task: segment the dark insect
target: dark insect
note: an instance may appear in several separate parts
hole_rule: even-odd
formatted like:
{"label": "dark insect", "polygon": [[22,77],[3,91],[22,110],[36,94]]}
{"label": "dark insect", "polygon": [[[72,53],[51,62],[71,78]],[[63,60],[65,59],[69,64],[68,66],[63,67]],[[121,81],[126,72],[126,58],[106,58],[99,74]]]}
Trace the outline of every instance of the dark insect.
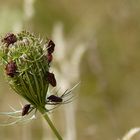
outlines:
{"label": "dark insect", "polygon": [[23,116],[28,114],[31,107],[31,105],[29,104],[27,104],[23,107],[22,112],[22,116]]}
{"label": "dark insect", "polygon": [[51,96],[47,97],[47,99],[49,102],[53,102],[58,103],[63,101],[64,100],[60,97],[53,95],[49,95]]}
{"label": "dark insect", "polygon": [[17,37],[12,33],[7,34],[4,38],[3,40],[2,38],[2,42],[6,43],[8,47],[10,44],[14,44],[17,40]]}
{"label": "dark insect", "polygon": [[58,105],[70,103],[74,98],[75,97],[72,93],[71,95],[72,90],[78,85],[75,86],[69,90],[66,90],[61,96],[51,95],[48,97],[47,96],[46,104],[51,105]]}
{"label": "dark insect", "polygon": [[47,50],[49,54],[53,53],[54,51],[55,45],[53,41],[51,40],[50,39],[47,46]]}
{"label": "dark insect", "polygon": [[56,81],[55,77],[53,73],[48,72],[46,73],[47,79],[47,80],[49,83],[50,84],[54,87],[56,86]]}
{"label": "dark insect", "polygon": [[6,74],[10,76],[10,77],[14,77],[14,76],[16,73],[17,67],[15,62],[11,61],[6,65],[5,71],[6,69]]}
{"label": "dark insect", "polygon": [[49,64],[51,62],[53,58],[52,54],[47,54],[47,59]]}

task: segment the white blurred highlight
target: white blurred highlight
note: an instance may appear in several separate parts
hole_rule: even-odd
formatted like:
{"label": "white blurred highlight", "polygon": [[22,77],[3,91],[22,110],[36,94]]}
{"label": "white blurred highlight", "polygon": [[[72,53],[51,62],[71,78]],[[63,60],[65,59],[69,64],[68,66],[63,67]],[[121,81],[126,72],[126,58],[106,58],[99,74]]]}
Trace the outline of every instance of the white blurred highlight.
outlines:
{"label": "white blurred highlight", "polygon": [[61,61],[63,61],[65,57],[65,49],[66,45],[63,34],[63,25],[60,23],[59,23],[55,26],[54,27],[52,37],[55,41],[56,46],[55,49],[55,59],[60,62]]}
{"label": "white blurred highlight", "polygon": [[28,20],[32,18],[35,12],[34,11],[34,4],[35,0],[24,0],[24,14],[25,20]]}
{"label": "white blurred highlight", "polygon": [[[75,84],[79,82],[79,75],[80,71],[79,67],[80,65],[80,61],[86,49],[85,44],[71,45],[71,42],[66,42],[66,39],[64,38],[63,31],[63,27],[61,23],[57,23],[59,24],[56,24],[53,31],[52,38],[54,41],[56,45],[55,50],[55,60],[59,65],[59,71],[58,69],[54,69],[54,72],[56,76],[56,80],[57,78],[59,82],[57,87],[61,87],[61,91],[59,92],[63,93],[66,89],[70,89],[73,83],[75,83]],[[76,107],[77,105],[75,100],[72,104],[69,104],[65,105],[64,110],[65,118],[66,122],[66,126],[64,139],[67,140],[77,140],[76,131]],[[70,53],[70,49],[68,48],[72,48],[72,50]]]}
{"label": "white blurred highlight", "polygon": [[132,140],[132,136],[133,137],[138,133],[140,132],[140,127],[136,127],[138,128],[133,128],[128,131],[124,136],[122,139],[117,139],[120,140]]}

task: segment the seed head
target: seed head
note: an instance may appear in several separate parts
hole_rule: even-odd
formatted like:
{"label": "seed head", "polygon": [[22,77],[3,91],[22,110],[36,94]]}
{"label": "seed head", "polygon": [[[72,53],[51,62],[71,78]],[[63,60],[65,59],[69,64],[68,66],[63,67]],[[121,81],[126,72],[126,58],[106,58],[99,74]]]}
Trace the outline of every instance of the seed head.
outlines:
{"label": "seed head", "polygon": [[[10,85],[19,95],[23,97],[35,107],[41,106],[45,106],[46,102],[46,97],[49,85],[50,83],[52,86],[56,86],[56,81],[54,75],[55,74],[49,73],[50,64],[49,66],[49,64],[52,60],[52,54],[51,54],[54,50],[54,46],[55,46],[52,40],[48,42],[48,48],[44,50],[44,42],[46,42],[30,33],[25,31],[23,31],[20,33],[15,35],[13,34],[9,34],[5,37],[4,38],[0,44],[0,59],[1,59],[4,66],[5,67],[6,75],[8,75],[8,81]],[[47,81],[45,77],[46,75],[47,72]],[[7,48],[7,45],[10,45],[11,46]],[[25,109],[26,111],[26,108],[30,106],[28,105]],[[7,44],[6,46],[5,43]],[[47,55],[47,60],[46,58]]]}
{"label": "seed head", "polygon": [[[62,139],[61,137],[53,125],[51,121],[47,115],[47,112],[55,108],[57,107],[55,107],[50,109],[50,110],[46,108],[46,105],[57,105],[64,104],[70,102],[71,102],[72,96],[70,96],[70,94],[73,89],[67,90],[60,96],[53,95],[47,96],[49,84],[54,87],[55,87],[57,83],[56,82],[55,76],[54,74],[49,72],[50,67],[49,63],[53,60],[52,54],[54,51],[55,45],[53,41],[49,40],[48,44],[44,43],[42,42],[46,42],[30,33],[25,31],[23,31],[20,33],[15,35],[11,33],[7,35],[1,40],[0,45],[0,59],[5,69],[7,78],[9,84],[16,93],[26,99],[26,100],[30,103],[25,105],[22,109],[22,111],[15,111],[11,114],[10,112],[10,116],[14,118],[18,118],[19,119],[9,124],[13,124],[21,121],[22,118],[25,120],[30,120],[36,115],[34,115],[30,118],[25,119],[27,115],[35,109],[35,114],[37,110],[39,110],[41,114],[42,113],[44,117],[58,138],[58,139]],[[21,112],[20,116],[21,115],[25,117],[20,117],[14,114]],[[66,100],[65,97],[69,97]],[[9,113],[4,113],[8,115]]]}

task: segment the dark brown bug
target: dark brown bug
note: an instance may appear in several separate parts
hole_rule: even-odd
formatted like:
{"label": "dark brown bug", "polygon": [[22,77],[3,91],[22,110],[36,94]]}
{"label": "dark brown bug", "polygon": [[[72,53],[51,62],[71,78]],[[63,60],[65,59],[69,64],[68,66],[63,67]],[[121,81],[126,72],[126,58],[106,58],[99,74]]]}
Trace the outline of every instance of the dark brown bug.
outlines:
{"label": "dark brown bug", "polygon": [[55,45],[53,41],[51,40],[50,39],[47,46],[47,50],[49,54],[53,53],[54,51]]}
{"label": "dark brown bug", "polygon": [[17,67],[15,62],[11,61],[6,65],[5,71],[6,69],[6,74],[10,76],[10,77],[14,77],[14,76],[16,73]]}
{"label": "dark brown bug", "polygon": [[[60,96],[57,95],[58,90],[55,94],[54,94],[47,97],[46,104],[47,105],[56,105],[60,106],[58,105],[65,104],[72,102],[73,100],[76,96],[71,93],[73,89],[77,87],[79,84],[80,83],[77,84],[73,87],[70,89],[65,90],[65,92]],[[51,109],[49,110],[52,110],[56,108],[57,106]]]}
{"label": "dark brown bug", "polygon": [[30,104],[26,104],[22,109],[22,116],[27,115],[28,114],[31,107],[31,105]]}
{"label": "dark brown bug", "polygon": [[47,59],[49,64],[51,62],[53,58],[52,54],[47,54]]}
{"label": "dark brown bug", "polygon": [[53,73],[48,72],[46,73],[47,79],[47,80],[49,83],[50,84],[54,87],[56,86],[56,81],[55,77]]}
{"label": "dark brown bug", "polygon": [[8,33],[4,38],[3,40],[2,38],[2,42],[6,43],[8,47],[10,44],[14,44],[17,40],[17,37],[12,33]]}
{"label": "dark brown bug", "polygon": [[51,96],[47,97],[48,102],[53,102],[58,103],[63,101],[64,100],[60,97],[53,95],[49,95]]}

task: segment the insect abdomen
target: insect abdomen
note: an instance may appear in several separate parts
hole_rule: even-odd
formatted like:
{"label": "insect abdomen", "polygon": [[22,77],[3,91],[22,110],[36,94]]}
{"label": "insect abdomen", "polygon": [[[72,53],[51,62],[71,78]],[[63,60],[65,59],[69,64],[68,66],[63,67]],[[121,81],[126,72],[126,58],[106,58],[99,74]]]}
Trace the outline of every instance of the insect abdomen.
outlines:
{"label": "insect abdomen", "polygon": [[22,112],[22,116],[23,116],[27,114],[28,114],[28,112],[30,108],[30,104],[27,104],[23,107]]}
{"label": "insect abdomen", "polygon": [[60,97],[58,97],[54,95],[50,95],[47,99],[51,102],[62,102],[64,100]]}

